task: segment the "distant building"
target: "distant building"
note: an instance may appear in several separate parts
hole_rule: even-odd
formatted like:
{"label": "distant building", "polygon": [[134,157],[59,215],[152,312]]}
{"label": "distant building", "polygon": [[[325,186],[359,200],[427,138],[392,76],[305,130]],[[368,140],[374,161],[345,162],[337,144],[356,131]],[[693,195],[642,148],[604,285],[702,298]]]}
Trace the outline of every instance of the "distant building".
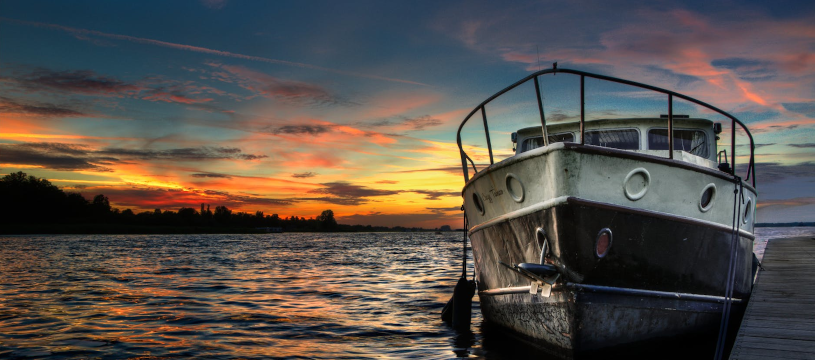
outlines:
{"label": "distant building", "polygon": [[439,231],[452,231],[451,226],[447,225],[442,225],[439,229]]}

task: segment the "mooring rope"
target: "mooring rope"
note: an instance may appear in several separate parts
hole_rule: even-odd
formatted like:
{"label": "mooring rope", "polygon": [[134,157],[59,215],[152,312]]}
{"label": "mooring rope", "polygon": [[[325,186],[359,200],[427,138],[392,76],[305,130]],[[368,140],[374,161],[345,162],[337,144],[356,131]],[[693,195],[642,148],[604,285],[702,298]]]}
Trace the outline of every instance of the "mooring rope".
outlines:
{"label": "mooring rope", "polygon": [[464,221],[463,242],[462,265],[462,277],[466,279],[466,275],[467,265],[466,267],[467,259],[467,233],[468,231],[467,226],[467,222],[466,211],[463,204],[461,210],[463,211]]}
{"label": "mooring rope", "polygon": [[730,254],[726,284],[725,296],[722,315],[717,343],[716,352],[714,359],[721,360],[724,355],[728,325],[732,306],[732,300],[735,284],[735,277],[736,273],[735,269],[739,239],[739,231],[740,227],[739,220],[741,212],[741,204],[743,201],[743,186],[741,178],[737,176],[734,179],[734,200],[733,211],[732,234],[730,245]]}

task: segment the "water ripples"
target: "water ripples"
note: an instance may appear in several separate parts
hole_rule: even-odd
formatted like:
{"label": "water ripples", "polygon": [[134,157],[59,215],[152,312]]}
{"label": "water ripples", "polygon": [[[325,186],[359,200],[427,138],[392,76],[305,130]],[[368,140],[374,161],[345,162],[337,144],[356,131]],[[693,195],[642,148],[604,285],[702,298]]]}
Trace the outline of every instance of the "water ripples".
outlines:
{"label": "water ripples", "polygon": [[[312,359],[373,358],[540,358],[546,355],[517,342],[492,334],[482,322],[477,296],[474,300],[473,333],[456,333],[440,321],[440,314],[460,273],[461,233],[358,233],[346,234],[179,235],[0,236],[0,358],[135,358],[139,359],[180,358],[308,358]],[[812,228],[757,230],[756,252],[762,253],[768,238],[814,233]]]}
{"label": "water ripples", "polygon": [[461,234],[404,233],[330,234],[71,236],[0,237],[0,329],[0,358],[48,357],[53,358],[355,358],[446,358],[479,353],[478,335],[458,335],[440,321],[439,316],[460,271]]}

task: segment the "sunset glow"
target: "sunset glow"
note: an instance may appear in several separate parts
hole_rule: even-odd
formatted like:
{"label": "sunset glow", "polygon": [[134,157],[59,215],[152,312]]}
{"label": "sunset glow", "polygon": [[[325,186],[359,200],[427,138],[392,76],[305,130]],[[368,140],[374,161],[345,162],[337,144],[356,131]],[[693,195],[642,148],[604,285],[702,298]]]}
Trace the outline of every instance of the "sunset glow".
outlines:
{"label": "sunset glow", "polygon": [[[114,207],[138,211],[224,205],[235,211],[313,217],[331,208],[340,223],[436,228],[444,224],[462,228],[461,165],[455,135],[464,116],[482,100],[533,71],[551,64],[644,82],[693,96],[736,115],[753,130],[757,145],[758,222],[815,221],[815,35],[815,6],[804,2],[781,5],[684,3],[625,5],[602,2],[565,4],[514,3],[316,2],[303,3],[208,1],[194,2],[74,2],[2,1],[0,10],[0,174],[23,171],[90,198],[105,193]],[[483,151],[472,159],[488,163]]]}

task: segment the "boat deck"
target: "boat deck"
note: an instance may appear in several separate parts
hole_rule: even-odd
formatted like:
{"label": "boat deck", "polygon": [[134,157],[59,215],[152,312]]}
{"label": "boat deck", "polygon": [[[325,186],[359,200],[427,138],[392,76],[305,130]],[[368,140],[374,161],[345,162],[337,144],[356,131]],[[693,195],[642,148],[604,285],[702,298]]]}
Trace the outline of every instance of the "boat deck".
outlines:
{"label": "boat deck", "polygon": [[762,263],[765,270],[760,271],[757,281],[752,291],[752,295],[729,359],[815,359],[815,238],[799,238],[770,240],[767,245]]}

